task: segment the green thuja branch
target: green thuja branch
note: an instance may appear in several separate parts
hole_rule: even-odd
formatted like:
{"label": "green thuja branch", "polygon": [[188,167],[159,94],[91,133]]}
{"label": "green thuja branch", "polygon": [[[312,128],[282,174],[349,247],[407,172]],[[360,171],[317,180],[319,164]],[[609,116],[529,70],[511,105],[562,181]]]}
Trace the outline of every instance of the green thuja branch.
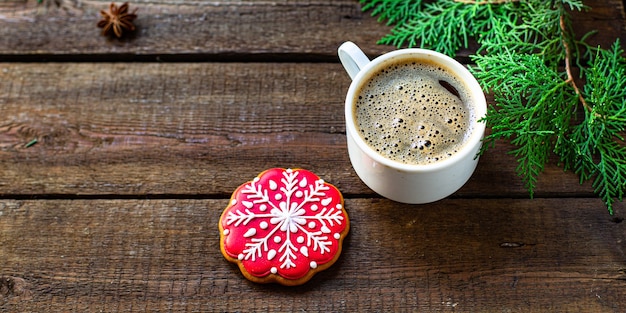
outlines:
{"label": "green thuja branch", "polygon": [[[605,203],[612,215],[614,201],[621,201],[626,190],[626,145],[624,138],[626,123],[626,60],[618,40],[608,50],[586,44],[588,33],[577,39],[572,27],[569,12],[587,9],[580,0],[362,0],[363,8],[395,28],[378,43],[398,46],[430,48],[452,56],[474,44],[476,49],[470,58],[474,64],[470,68],[486,92],[492,93],[494,100],[483,119],[492,130],[485,138],[481,153],[485,153],[499,140],[509,140],[514,147],[510,152],[516,157],[518,164],[516,170],[523,180],[532,198],[537,180],[552,154],[556,154],[564,168],[578,173],[581,183],[591,179],[594,190]],[[580,77],[573,75],[573,67],[580,69]]]}
{"label": "green thuja branch", "polygon": [[556,151],[561,158],[566,168],[574,170],[581,177],[581,182],[590,179],[594,179],[592,185],[595,191],[605,202],[610,210],[615,199],[621,200],[626,188],[626,151],[623,134],[626,126],[626,60],[623,56],[624,52],[617,41],[610,50],[604,50],[598,49],[589,67],[582,70],[587,82],[582,93],[589,103],[582,122],[574,126],[570,134],[564,137],[565,142]]}
{"label": "green thuja branch", "polygon": [[422,0],[404,1],[374,0],[369,1],[361,1],[364,3],[363,10],[372,10],[372,15],[378,15],[381,22],[386,20],[388,25],[404,23],[413,12],[418,12],[421,10]]}

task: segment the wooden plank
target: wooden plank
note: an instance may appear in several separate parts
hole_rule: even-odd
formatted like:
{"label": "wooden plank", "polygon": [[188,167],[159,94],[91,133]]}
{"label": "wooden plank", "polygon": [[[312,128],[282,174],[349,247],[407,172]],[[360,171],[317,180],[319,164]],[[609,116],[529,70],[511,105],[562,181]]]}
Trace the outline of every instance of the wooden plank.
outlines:
{"label": "wooden plank", "polygon": [[[240,184],[251,179],[263,170],[273,167],[298,167],[310,169],[336,185],[346,194],[372,194],[353,172],[347,156],[343,101],[350,81],[340,64],[252,63],[180,63],[152,64],[70,63],[22,64],[0,63],[0,108],[3,115],[0,119],[0,195],[166,195],[227,196]],[[515,159],[505,153],[511,147],[502,143],[482,157],[477,174],[457,196],[527,197],[527,192],[515,173]],[[553,163],[539,182],[537,196],[591,195],[590,186],[580,186],[574,174],[564,172]],[[37,144],[29,145],[36,138]]]}
{"label": "wooden plank", "polygon": [[445,312],[550,312],[559,311],[596,312],[625,312],[626,282],[626,225],[593,208],[601,205],[597,199],[484,200],[447,200],[429,205],[411,206],[378,199],[348,199],[345,204],[353,226],[338,263],[303,286],[292,288],[250,283],[241,276],[237,267],[225,260],[219,251],[218,218],[228,200],[0,200],[0,310],[8,312],[99,312],[156,311],[179,312],[217,311],[350,311],[367,312],[379,310]]}
{"label": "wooden plank", "polygon": [[[137,31],[132,37],[122,40],[109,40],[99,35],[99,29],[95,26],[99,18],[99,10],[108,8],[109,0],[43,0],[48,5],[37,5],[37,0],[13,0],[0,3],[0,60],[123,60],[133,59],[148,60],[204,61],[211,60],[289,59],[336,60],[336,49],[344,40],[351,40],[357,43],[370,55],[377,55],[394,49],[394,47],[376,45],[377,41],[389,32],[391,27],[380,22],[368,12],[362,12],[360,3],[355,0],[323,1],[298,0],[264,1],[215,1],[211,0],[177,1],[145,0],[131,2],[132,7],[138,8]],[[579,37],[591,30],[600,30],[592,39],[590,43],[607,46],[617,38],[626,41],[623,4],[620,0],[602,1],[584,1],[592,10],[581,13],[574,12],[574,26]],[[466,56],[470,51],[459,52],[459,56]],[[59,7],[55,1],[61,1]]]}
{"label": "wooden plank", "polygon": [[122,55],[126,54],[147,55],[152,59],[167,60],[176,54],[179,61],[198,54],[202,59],[207,55],[216,55],[227,58],[240,54],[264,55],[269,54],[302,54],[319,55],[326,59],[336,59],[335,52],[340,43],[348,39],[363,42],[374,42],[390,29],[376,22],[376,19],[361,11],[358,1],[345,0],[337,1],[214,1],[208,0],[186,1],[134,1],[131,6],[138,9],[137,32],[130,38],[122,40],[108,40],[101,36],[96,26],[100,10],[108,8],[110,1],[98,0],[61,0],[65,5],[59,8],[53,5],[46,9],[36,5],[35,0],[29,0],[5,9],[0,20],[0,55],[17,55],[23,56],[44,54],[59,55]]}

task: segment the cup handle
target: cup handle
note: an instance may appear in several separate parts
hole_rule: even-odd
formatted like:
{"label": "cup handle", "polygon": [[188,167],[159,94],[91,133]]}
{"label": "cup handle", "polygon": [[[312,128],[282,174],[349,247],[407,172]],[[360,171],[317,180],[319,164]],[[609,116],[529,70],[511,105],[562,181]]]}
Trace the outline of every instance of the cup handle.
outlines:
{"label": "cup handle", "polygon": [[338,49],[338,55],[343,66],[346,71],[352,80],[354,79],[359,72],[364,66],[370,62],[368,58],[358,46],[352,42],[348,41],[341,45]]}

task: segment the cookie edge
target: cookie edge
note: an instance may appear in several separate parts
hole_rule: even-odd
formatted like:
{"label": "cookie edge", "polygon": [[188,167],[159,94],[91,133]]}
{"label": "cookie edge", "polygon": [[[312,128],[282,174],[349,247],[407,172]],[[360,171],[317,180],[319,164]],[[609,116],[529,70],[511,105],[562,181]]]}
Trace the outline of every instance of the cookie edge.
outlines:
{"label": "cookie edge", "polygon": [[[236,264],[245,278],[253,282],[263,284],[278,283],[285,286],[296,286],[301,285],[309,281],[316,274],[329,268],[336,263],[343,251],[343,243],[349,232],[350,228],[350,219],[345,208],[345,199],[342,192],[334,185],[325,181],[324,182],[337,190],[340,197],[341,209],[346,221],[344,230],[338,234],[340,234],[338,241],[338,248],[334,257],[328,262],[308,271],[306,275],[297,279],[291,279],[275,274],[270,273],[263,277],[254,276],[248,272],[239,258],[233,258],[226,252],[225,245],[225,239],[224,230],[222,226],[222,221],[226,213],[231,206],[232,201],[237,193],[247,184],[251,183],[252,179],[240,185],[232,194],[227,205],[220,216],[218,222],[218,226],[220,234],[220,250],[225,259],[232,263]],[[259,173],[256,177],[261,177],[267,172],[278,169],[284,171],[288,169],[276,167],[265,170]],[[314,172],[301,168],[292,168],[293,171],[302,170],[312,173],[319,178],[322,178]]]}

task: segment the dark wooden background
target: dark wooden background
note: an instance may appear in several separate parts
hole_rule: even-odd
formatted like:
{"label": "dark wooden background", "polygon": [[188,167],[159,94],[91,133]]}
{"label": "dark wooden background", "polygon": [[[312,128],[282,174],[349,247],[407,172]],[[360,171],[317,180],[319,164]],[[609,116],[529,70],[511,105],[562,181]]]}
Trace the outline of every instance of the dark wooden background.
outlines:
{"label": "dark wooden background", "polygon": [[[534,200],[530,199],[515,171],[515,159],[506,154],[510,146],[504,141],[484,155],[471,181],[448,199],[426,205],[403,205],[381,198],[362,184],[350,166],[346,150],[343,102],[350,80],[336,58],[336,48],[347,39],[359,44],[371,58],[396,48],[375,43],[391,29],[362,10],[357,0],[239,0],[132,0],[130,8],[138,8],[137,33],[121,41],[103,38],[95,25],[109,2],[97,0],[0,0],[0,312],[346,312],[418,311],[423,312],[626,312],[626,214],[623,203],[617,203],[612,216],[590,187],[552,161],[539,181]],[[343,191],[352,226],[339,262],[300,287],[253,284],[220,255],[217,222],[233,190],[269,167],[299,167],[311,170]],[[621,0],[585,1],[593,10],[574,14],[576,33],[600,30],[590,41],[607,47],[618,37],[626,44],[625,8]],[[457,59],[466,62],[469,51],[461,52]]]}

